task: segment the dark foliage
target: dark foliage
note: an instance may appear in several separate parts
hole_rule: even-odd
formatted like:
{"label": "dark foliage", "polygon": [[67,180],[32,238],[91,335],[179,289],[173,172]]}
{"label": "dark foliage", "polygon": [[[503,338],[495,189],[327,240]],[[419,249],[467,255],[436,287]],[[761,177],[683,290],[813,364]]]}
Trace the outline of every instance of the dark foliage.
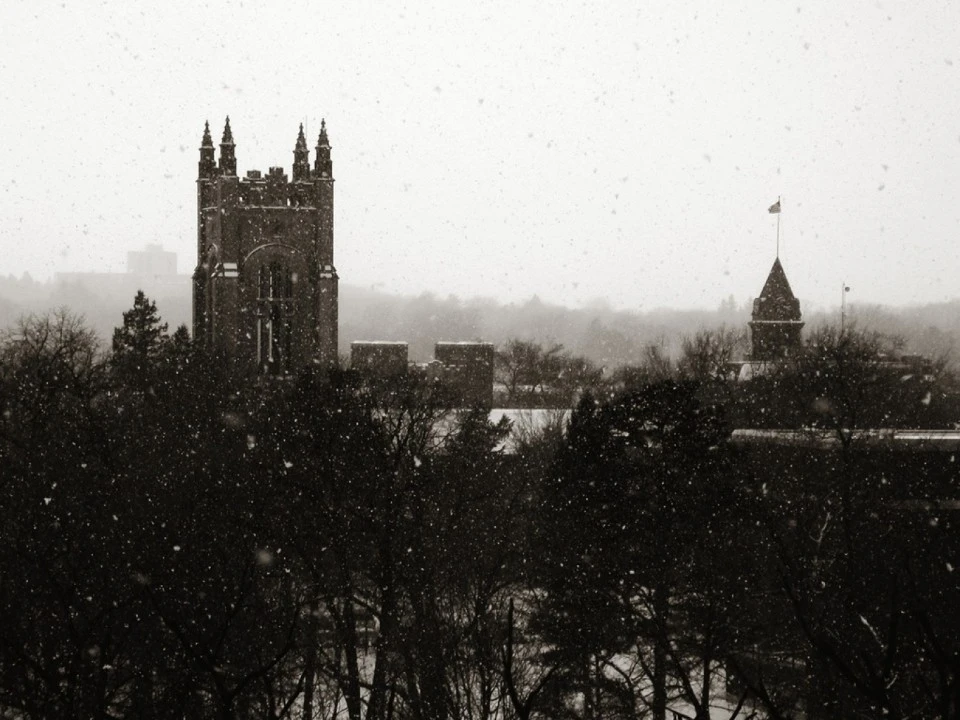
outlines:
{"label": "dark foliage", "polygon": [[[504,350],[516,367],[514,390],[581,398],[563,433],[522,430],[505,453],[508,424],[492,425],[485,412],[455,408],[444,388],[419,374],[377,383],[337,370],[260,383],[230,376],[191,342],[185,328],[169,334],[152,301],[139,293],[106,354],[81,320],[65,312],[25,319],[0,336],[0,640],[0,715],[18,718],[329,718],[419,720],[526,718],[751,717],[956,718],[960,709],[960,594],[956,512],[957,463],[952,453],[858,442],[855,430],[883,422],[908,426],[950,416],[946,375],[878,362],[876,338],[863,334],[815,333],[805,355],[778,374],[738,386],[725,369],[739,338],[731,333],[692,337],[678,366],[654,349],[643,366],[590,395],[584,388],[601,383],[596,369],[561,352],[517,343]],[[730,422],[760,414],[788,427],[830,432],[834,443],[731,444]]]}

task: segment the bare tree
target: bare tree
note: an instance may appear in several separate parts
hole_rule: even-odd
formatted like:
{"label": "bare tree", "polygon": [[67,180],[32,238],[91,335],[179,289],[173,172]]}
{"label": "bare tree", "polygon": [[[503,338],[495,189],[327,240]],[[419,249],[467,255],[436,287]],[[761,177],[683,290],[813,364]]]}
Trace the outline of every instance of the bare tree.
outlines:
{"label": "bare tree", "polygon": [[682,377],[702,381],[724,383],[731,381],[732,361],[746,354],[746,331],[742,329],[733,329],[723,326],[714,330],[701,329],[691,336],[685,336],[681,341],[681,354],[678,363],[678,371]]}

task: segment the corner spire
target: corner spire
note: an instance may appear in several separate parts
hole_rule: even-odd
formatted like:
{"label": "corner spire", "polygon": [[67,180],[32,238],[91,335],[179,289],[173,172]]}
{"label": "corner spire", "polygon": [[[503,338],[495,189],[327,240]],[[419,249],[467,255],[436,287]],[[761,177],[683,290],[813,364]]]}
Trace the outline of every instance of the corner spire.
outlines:
{"label": "corner spire", "polygon": [[221,145],[230,144],[234,144],[230,122],[229,116],[227,116],[226,119],[221,142]]}
{"label": "corner spire", "polygon": [[314,170],[315,176],[322,179],[332,179],[332,171],[331,150],[325,124],[325,119],[322,119],[320,132],[317,143]]}
{"label": "corner spire", "polygon": [[222,176],[236,176],[235,144],[233,140],[229,117],[227,115],[220,147],[220,161],[219,165]]}
{"label": "corner spire", "polygon": [[200,159],[198,167],[198,179],[203,180],[210,180],[216,175],[215,152],[209,128],[209,122],[205,122],[205,126],[200,149]]}
{"label": "corner spire", "polygon": [[301,122],[294,152],[293,178],[293,182],[309,180],[310,176],[309,155],[305,138],[303,125]]}
{"label": "corner spire", "polygon": [[322,119],[320,132],[318,140],[318,147],[330,147],[325,124],[325,119]]}

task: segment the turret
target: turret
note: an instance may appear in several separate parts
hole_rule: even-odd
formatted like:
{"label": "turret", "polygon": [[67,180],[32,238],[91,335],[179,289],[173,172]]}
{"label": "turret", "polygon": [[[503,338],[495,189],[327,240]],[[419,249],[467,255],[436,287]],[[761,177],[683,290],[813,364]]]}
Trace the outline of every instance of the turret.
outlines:
{"label": "turret", "polygon": [[310,180],[309,153],[304,134],[303,124],[301,122],[294,152],[293,182]]}
{"label": "turret", "polygon": [[209,122],[206,122],[200,150],[200,160],[198,166],[198,179],[212,179],[215,174],[216,168],[214,155],[215,151],[210,133]]}
{"label": "turret", "polygon": [[314,167],[315,177],[322,179],[332,179],[332,172],[331,149],[328,138],[325,125],[325,120],[321,120],[321,128],[316,149],[316,155]]}
{"label": "turret", "polygon": [[752,359],[763,361],[774,360],[795,355],[801,346],[801,332],[803,324],[799,300],[794,295],[778,256],[772,267],[759,297],[754,300],[752,318],[749,324],[752,335]]}
{"label": "turret", "polygon": [[236,176],[235,144],[233,140],[232,132],[230,127],[229,116],[227,116],[220,146],[220,157],[219,166],[221,174],[225,176]]}

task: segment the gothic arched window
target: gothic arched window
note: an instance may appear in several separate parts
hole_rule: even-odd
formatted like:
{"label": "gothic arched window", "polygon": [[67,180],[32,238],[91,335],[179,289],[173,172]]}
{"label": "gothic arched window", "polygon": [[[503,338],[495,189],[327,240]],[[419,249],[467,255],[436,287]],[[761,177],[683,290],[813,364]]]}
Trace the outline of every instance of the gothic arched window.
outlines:
{"label": "gothic arched window", "polygon": [[257,353],[259,371],[263,374],[279,375],[290,371],[292,339],[292,327],[295,310],[293,295],[293,275],[289,268],[279,262],[260,266],[258,273],[258,291],[256,317]]}

